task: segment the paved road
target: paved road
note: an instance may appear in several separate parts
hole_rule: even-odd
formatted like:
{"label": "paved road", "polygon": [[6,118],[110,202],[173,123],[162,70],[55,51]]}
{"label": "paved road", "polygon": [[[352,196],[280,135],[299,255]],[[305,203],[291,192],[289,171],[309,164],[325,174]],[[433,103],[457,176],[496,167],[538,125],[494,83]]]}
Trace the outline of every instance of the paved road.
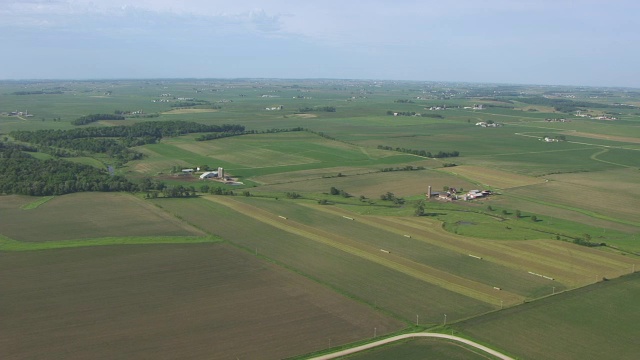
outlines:
{"label": "paved road", "polygon": [[363,345],[329,354],[313,358],[310,360],[324,360],[333,359],[376,347],[393,342],[405,339],[412,338],[426,337],[447,339],[463,343],[488,353],[500,359],[507,360],[514,360],[513,358],[474,342],[460,337],[437,333],[428,333],[424,332],[422,333],[417,333],[405,334],[396,336],[378,341]]}

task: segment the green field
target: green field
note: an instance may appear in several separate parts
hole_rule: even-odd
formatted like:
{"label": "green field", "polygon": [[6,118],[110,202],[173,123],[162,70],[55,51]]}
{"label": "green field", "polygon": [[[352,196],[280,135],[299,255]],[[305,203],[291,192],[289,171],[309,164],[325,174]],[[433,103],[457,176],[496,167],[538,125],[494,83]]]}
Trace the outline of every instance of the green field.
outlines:
{"label": "green field", "polygon": [[640,319],[640,313],[634,299],[640,295],[640,277],[636,274],[562,294],[499,312],[464,321],[453,326],[454,329],[482,342],[490,342],[518,356],[528,359],[572,359],[583,358],[616,359],[635,359],[640,348],[636,340],[638,333],[637,324]]}

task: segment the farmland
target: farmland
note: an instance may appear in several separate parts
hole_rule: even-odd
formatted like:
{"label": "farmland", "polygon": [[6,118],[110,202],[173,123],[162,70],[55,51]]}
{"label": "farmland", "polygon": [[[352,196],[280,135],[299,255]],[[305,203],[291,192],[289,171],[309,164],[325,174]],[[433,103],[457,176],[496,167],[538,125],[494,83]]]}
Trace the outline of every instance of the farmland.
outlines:
{"label": "farmland", "polygon": [[145,202],[127,194],[98,194],[90,196],[86,194],[74,194],[69,196],[55,197],[36,208],[28,209],[28,205],[34,199],[26,197],[4,197],[0,205],[0,215],[3,220],[1,234],[12,239],[25,242],[41,242],[103,237],[142,236],[203,236],[203,232],[165,213]]}
{"label": "farmland", "polygon": [[[362,305],[337,296],[325,288],[228,246],[219,244],[139,245],[123,247],[96,247],[2,254],[3,295],[0,301],[1,331],[0,345],[4,359],[37,358],[89,358],[108,359],[116,357],[192,358],[281,358],[325,348],[330,337],[333,345],[341,345],[370,335],[375,326],[381,334],[399,329],[402,323],[379,314]],[[268,333],[269,337],[256,337],[255,332]],[[247,339],[252,339],[253,346],[246,346]]]}
{"label": "farmland", "polygon": [[[269,358],[300,357],[350,343],[400,331],[448,329],[524,358],[546,358],[533,348],[556,349],[585,337],[593,347],[565,352],[560,358],[587,357],[596,345],[616,344],[616,350],[597,358],[624,358],[634,350],[624,342],[637,315],[631,309],[614,316],[623,324],[618,328],[606,323],[613,309],[631,308],[621,294],[634,291],[640,260],[639,114],[636,107],[615,105],[610,93],[591,100],[581,89],[564,89],[594,108],[582,110],[588,117],[556,109],[542,87],[514,86],[517,92],[490,85],[324,80],[214,80],[187,80],[0,83],[0,150],[16,150],[42,161],[55,158],[98,169],[109,179],[121,176],[134,184],[130,192],[91,192],[33,197],[12,193],[9,186],[0,197],[0,245],[8,295],[2,298],[3,335],[0,344],[14,358],[42,358],[49,352],[77,357],[139,357],[147,348],[167,357],[220,358]],[[115,143],[132,156],[124,158],[113,151],[92,152],[92,147],[67,149],[64,143],[33,144],[17,140],[13,131],[111,129],[115,126],[168,124],[164,121],[190,121],[213,128],[228,125],[232,132],[151,132],[127,138],[79,138],[79,143]],[[366,358],[415,357],[420,352],[456,359],[483,356],[441,341],[417,340],[361,355]],[[126,120],[102,120],[80,127],[71,123],[88,114],[109,114],[124,113]],[[635,92],[612,90],[618,102],[640,103]],[[222,167],[228,179],[199,179],[200,173]],[[461,199],[470,189],[489,190],[488,195],[466,201]],[[257,331],[261,335],[248,347],[243,334]],[[53,334],[37,346],[29,346],[46,333]],[[17,109],[27,109],[32,116],[12,114]],[[20,173],[39,170],[10,167]],[[602,311],[586,315],[589,306]],[[425,198],[429,186],[435,196]],[[56,173],[44,180],[56,182]],[[615,115],[616,120],[597,119]]]}

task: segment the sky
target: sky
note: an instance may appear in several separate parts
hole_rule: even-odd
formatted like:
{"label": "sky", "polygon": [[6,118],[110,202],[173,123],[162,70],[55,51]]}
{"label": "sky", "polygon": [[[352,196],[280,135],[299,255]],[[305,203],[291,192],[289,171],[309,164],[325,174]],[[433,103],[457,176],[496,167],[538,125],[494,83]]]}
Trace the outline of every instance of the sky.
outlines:
{"label": "sky", "polygon": [[312,78],[398,80],[622,87],[640,88],[640,0],[340,0],[236,0],[232,1],[206,0],[0,0],[0,79],[245,78]]}

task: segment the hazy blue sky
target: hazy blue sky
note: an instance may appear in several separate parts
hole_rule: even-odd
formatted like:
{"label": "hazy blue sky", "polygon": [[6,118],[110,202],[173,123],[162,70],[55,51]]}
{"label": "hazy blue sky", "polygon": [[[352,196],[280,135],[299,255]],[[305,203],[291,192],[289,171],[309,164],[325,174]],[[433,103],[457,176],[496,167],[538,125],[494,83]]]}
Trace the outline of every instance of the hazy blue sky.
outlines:
{"label": "hazy blue sky", "polygon": [[267,0],[258,1],[162,0],[0,0],[0,79],[174,78],[179,77],[214,78],[258,77],[271,78],[347,78],[615,86],[640,87],[640,1],[636,0],[374,0],[359,1]]}

